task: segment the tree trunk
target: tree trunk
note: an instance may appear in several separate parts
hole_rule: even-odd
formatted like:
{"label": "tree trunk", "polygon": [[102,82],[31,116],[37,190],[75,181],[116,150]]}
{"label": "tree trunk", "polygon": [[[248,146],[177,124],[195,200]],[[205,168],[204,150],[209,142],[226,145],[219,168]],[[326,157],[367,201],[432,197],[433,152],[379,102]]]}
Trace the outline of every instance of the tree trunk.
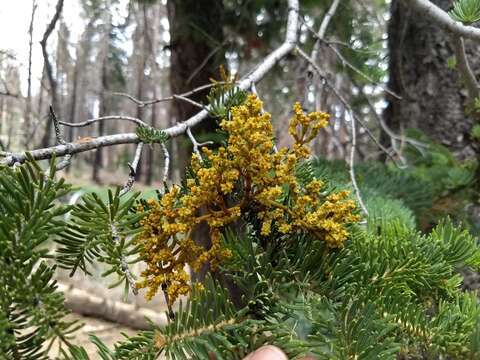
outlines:
{"label": "tree trunk", "polygon": [[[147,51],[146,56],[146,64],[150,64],[151,73],[150,78],[151,78],[150,85],[153,100],[157,98],[158,91],[157,91],[160,80],[159,74],[161,71],[157,62],[157,50],[158,46],[157,41],[158,36],[157,35],[159,22],[157,21],[164,15],[160,12],[159,15],[155,13],[156,8],[152,6],[148,7],[144,4],[143,9],[144,37],[144,47]],[[152,145],[147,148],[143,163],[145,178],[144,183],[149,186],[151,185],[154,177],[154,168],[159,164],[154,162],[155,147]],[[150,125],[156,129],[157,124],[156,119],[158,115],[157,112],[158,104],[154,104],[150,107],[151,113],[150,111],[151,118]],[[152,9],[152,16],[149,17],[149,9]],[[160,6],[156,9],[160,10]]]}
{"label": "tree trunk", "polygon": [[[218,78],[218,67],[225,62],[224,51],[221,47],[224,41],[222,16],[223,10],[223,5],[221,1],[211,0],[193,0],[175,1],[169,0],[167,6],[171,39],[170,45],[171,55],[170,86],[173,94],[179,94],[210,82],[210,78]],[[171,107],[171,125],[185,120],[199,111],[198,107],[183,101],[175,101]],[[180,177],[184,173],[191,151],[185,144],[188,140],[184,137],[179,137],[177,143],[178,153],[173,155],[180,171]],[[213,121],[206,120],[197,127],[195,133],[215,131],[216,125]],[[192,99],[200,102],[205,99],[207,91],[196,94]]]}
{"label": "tree trunk", "polygon": [[[170,28],[171,42],[170,46],[171,54],[170,82],[172,94],[179,94],[209,83],[211,78],[218,78],[218,67],[225,64],[225,53],[223,47],[224,40],[222,15],[223,11],[223,5],[221,1],[211,0],[189,0],[179,1],[169,0],[167,6]],[[184,137],[177,139],[177,152],[172,154],[182,177],[188,164],[192,150],[189,140]],[[201,110],[192,104],[182,101],[175,101],[171,107],[171,118],[174,123],[184,121]],[[221,274],[216,273],[212,274],[227,288],[234,304],[241,305],[241,292],[229,279]],[[208,248],[211,245],[208,226],[200,223],[192,234],[192,238],[196,243]],[[205,120],[193,130],[196,135],[200,132],[207,133],[215,131],[217,127],[216,122],[212,120]],[[191,98],[198,102],[205,101],[206,90]],[[205,266],[199,274],[193,274],[194,280],[199,280],[204,277],[207,270]]]}
{"label": "tree trunk", "polygon": [[[111,36],[112,18],[110,13],[108,13],[105,19],[101,54],[102,64],[100,72],[101,79],[99,93],[99,116],[101,117],[107,115],[109,108],[108,100],[106,96],[110,89],[109,62],[109,55]],[[100,146],[95,152],[92,173],[92,181],[100,184],[100,171],[103,165],[103,150]],[[105,121],[98,121],[98,137],[103,136],[105,131]]]}
{"label": "tree trunk", "polygon": [[[107,115],[107,107],[105,94],[109,91],[108,74],[108,58],[106,55],[102,62],[101,79],[101,86],[99,102],[99,116],[101,117]],[[92,171],[92,180],[96,183],[101,183],[100,174],[100,170],[103,165],[103,151],[102,147],[95,150],[94,161]],[[98,136],[103,136],[105,131],[105,121],[98,121]]]}
{"label": "tree trunk", "polygon": [[[469,135],[473,121],[465,112],[467,93],[457,70],[449,68],[447,64],[448,59],[453,56],[453,51],[448,34],[426,17],[416,14],[403,0],[393,0],[391,4],[391,18],[388,28],[388,47],[390,55],[389,68],[390,76],[388,87],[401,96],[401,100],[388,96],[388,106],[384,114],[387,124],[398,131],[403,128],[415,128],[419,129],[432,139],[444,145],[462,157],[473,155],[472,142]],[[479,69],[479,59],[475,61],[473,47],[470,42],[466,48],[474,69]],[[451,7],[452,0],[431,0],[445,11]]]}

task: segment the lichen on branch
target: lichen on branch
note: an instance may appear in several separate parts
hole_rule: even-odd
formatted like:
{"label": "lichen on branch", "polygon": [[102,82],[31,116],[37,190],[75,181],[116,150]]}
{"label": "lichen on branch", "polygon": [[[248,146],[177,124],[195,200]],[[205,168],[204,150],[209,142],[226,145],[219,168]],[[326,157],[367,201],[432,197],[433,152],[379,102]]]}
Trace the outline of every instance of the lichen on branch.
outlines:
{"label": "lichen on branch", "polygon": [[[241,218],[244,213],[255,208],[255,214],[261,225],[258,236],[268,236],[275,230],[282,234],[305,232],[325,241],[329,248],[340,248],[349,235],[345,225],[358,221],[359,217],[355,214],[355,204],[346,190],[328,194],[323,191],[324,183],[316,178],[302,187],[294,174],[299,162],[309,157],[308,143],[315,138],[320,130],[328,125],[329,114],[321,112],[304,113],[299,103],[294,104],[294,115],[288,129],[294,140],[292,148],[283,148],[275,153],[273,130],[270,113],[262,112],[262,102],[254,95],[249,95],[243,105],[232,108],[231,119],[224,119],[220,124],[221,129],[228,133],[227,145],[214,151],[207,148],[202,148],[203,157],[193,153],[191,161],[191,176],[187,178],[185,187],[174,186],[158,200],[151,199],[139,209],[147,213],[141,221],[143,231],[138,239],[147,268],[142,274],[143,280],[136,285],[140,288],[148,288],[147,298],[152,298],[161,286],[166,287],[169,302],[173,303],[180,296],[190,292],[190,279],[186,269],[186,265],[198,272],[207,262],[214,271],[223,260],[231,255],[229,249],[223,247],[221,239],[222,230]],[[208,249],[194,243],[192,233],[201,222],[208,225],[211,243]]]}

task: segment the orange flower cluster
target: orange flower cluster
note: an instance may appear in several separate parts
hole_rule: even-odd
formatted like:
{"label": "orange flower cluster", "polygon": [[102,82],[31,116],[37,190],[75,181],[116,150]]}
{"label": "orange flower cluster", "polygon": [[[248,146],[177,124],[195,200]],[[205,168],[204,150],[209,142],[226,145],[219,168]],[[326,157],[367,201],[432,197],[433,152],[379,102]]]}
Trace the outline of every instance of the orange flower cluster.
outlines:
{"label": "orange flower cluster", "polygon": [[[203,148],[203,159],[193,153],[191,164],[194,176],[186,181],[186,191],[181,192],[179,187],[174,186],[158,201],[150,199],[148,213],[141,221],[143,231],[138,240],[142,245],[142,255],[148,266],[142,274],[144,279],[138,284],[139,288],[148,287],[147,297],[151,298],[162,285],[167,286],[168,300],[173,303],[180,295],[186,294],[190,291],[189,277],[185,270],[187,264],[196,272],[207,262],[214,271],[223,259],[232,255],[221,244],[221,230],[239,219],[245,209],[253,202],[259,210],[257,216],[262,224],[260,234],[266,237],[275,229],[284,234],[303,231],[325,240],[330,248],[341,247],[348,235],[345,225],[359,220],[353,212],[356,206],[353,201],[348,199],[348,192],[343,191],[326,195],[321,193],[323,182],[315,179],[303,187],[296,181],[295,170],[298,162],[309,157],[308,144],[328,122],[329,115],[321,112],[303,113],[300,104],[296,103],[289,130],[295,141],[292,149],[284,148],[274,152],[273,131],[270,114],[262,112],[262,102],[254,95],[250,95],[244,104],[231,110],[232,118],[221,122],[220,127],[229,133],[228,145],[215,151]],[[207,249],[194,243],[191,237],[192,232],[199,223],[207,223],[210,233],[211,247]],[[237,204],[231,205],[226,199],[236,194]],[[289,197],[288,206],[282,200],[288,191]]]}

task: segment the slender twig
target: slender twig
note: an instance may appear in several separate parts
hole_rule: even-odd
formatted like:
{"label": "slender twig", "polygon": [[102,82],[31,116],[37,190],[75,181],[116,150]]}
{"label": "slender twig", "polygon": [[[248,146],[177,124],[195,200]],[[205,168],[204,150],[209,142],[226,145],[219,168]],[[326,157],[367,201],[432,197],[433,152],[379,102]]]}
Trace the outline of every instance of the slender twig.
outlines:
{"label": "slender twig", "polygon": [[160,145],[164,154],[164,164],[163,177],[162,181],[165,185],[166,181],[167,183],[169,170],[170,156],[168,150],[165,144],[166,143],[161,142]]}
{"label": "slender twig", "polygon": [[361,193],[356,180],[355,171],[354,166],[355,168],[355,163],[356,141],[356,125],[355,116],[350,108],[348,111],[350,115],[351,121],[351,132],[352,140],[350,152],[349,171],[352,184],[356,197],[361,208],[364,214],[368,216],[368,211],[363,201]]}
{"label": "slender twig", "polygon": [[389,127],[381,116],[379,116],[374,106],[368,96],[362,91],[361,91],[365,100],[366,100],[368,106],[371,112],[374,116],[380,125],[382,129],[388,136],[394,140],[402,141],[408,143],[413,146],[417,148],[423,149],[429,148],[429,145],[412,138],[397,134]]}
{"label": "slender twig", "polygon": [[175,100],[181,100],[191,104],[201,109],[206,109],[208,108],[204,105],[200,103],[190,99],[190,98],[182,96],[183,95],[172,95]]}
{"label": "slender twig", "polygon": [[318,75],[322,80],[326,86],[330,89],[335,96],[340,102],[356,119],[359,123],[365,130],[367,134],[377,146],[377,147],[383,151],[395,162],[394,157],[393,159],[387,150],[379,141],[362,120],[356,116],[350,105],[346,99],[337,91],[333,85],[331,85],[327,78],[319,67],[301,48],[297,47],[298,54],[311,64],[313,68]]}
{"label": "slender twig", "polygon": [[317,40],[317,41],[310,57],[313,59],[316,59],[318,50],[316,45],[320,43],[325,44],[328,48],[332,50],[336,56],[344,66],[346,66],[364,78],[368,81],[383,89],[387,93],[392,96],[398,99],[402,99],[402,97],[386,87],[386,86],[375,80],[361,70],[350,62],[334,47],[330,41],[326,41],[320,32],[320,30],[318,33],[313,29],[302,19],[303,24],[313,35]]}
{"label": "slender twig", "polygon": [[[358,202],[363,212],[368,216],[368,211],[365,206],[357,183],[355,175],[354,166],[356,147],[356,117],[351,107],[348,103],[328,82],[321,70],[318,66],[301,48],[297,47],[297,51],[303,58],[309,62],[321,78],[324,80],[326,85],[333,91],[337,98],[341,101],[343,105],[346,109],[351,119],[351,135],[352,139],[350,155],[349,167],[349,171],[352,184]],[[373,134],[369,133],[371,137],[373,137],[377,143],[377,145],[383,149],[383,147],[376,139]],[[368,128],[365,127],[366,131],[369,131]]]}
{"label": "slender twig", "polygon": [[57,82],[54,76],[53,71],[52,65],[47,51],[47,43],[48,39],[53,31],[60,17],[62,10],[63,10],[64,0],[58,0],[56,6],[54,15],[48,25],[40,43],[41,45],[45,68],[49,81],[52,100],[52,104],[54,108],[58,108],[56,89],[57,91]]}
{"label": "slender twig", "polygon": [[148,124],[138,118],[120,115],[113,115],[111,116],[106,116],[95,118],[89,119],[82,122],[75,123],[71,123],[62,121],[59,121],[59,124],[70,127],[84,127],[100,121],[111,120],[122,120],[129,121],[135,123],[140,126],[145,126],[147,128]]}
{"label": "slender twig", "polygon": [[472,104],[479,95],[480,88],[477,79],[470,66],[465,49],[464,41],[462,36],[452,36],[452,41],[456,59],[458,70],[460,71],[468,92],[468,100]]}
{"label": "slender twig", "polygon": [[187,85],[191,83],[191,82],[205,66],[208,62],[222,47],[226,45],[228,41],[226,40],[220,44],[213,49],[204,59],[201,63],[192,73],[188,78],[186,82]]}
{"label": "slender twig", "polygon": [[346,42],[340,41],[333,39],[323,39],[322,41],[329,44],[334,45],[345,47],[352,51],[361,53],[370,54],[376,54],[379,52],[376,50],[372,49],[368,49],[368,47],[356,48],[354,47],[350,44]]}
{"label": "slender twig", "polygon": [[32,10],[30,19],[30,23],[28,32],[29,36],[28,66],[27,87],[27,93],[25,111],[25,131],[24,142],[25,146],[28,146],[31,140],[32,133],[28,133],[31,131],[32,105],[32,63],[33,41],[33,37],[34,23],[35,15],[37,7],[36,0],[32,0]]}
{"label": "slender twig", "polygon": [[199,150],[200,147],[212,144],[214,143],[211,141],[207,141],[199,144],[193,135],[190,128],[187,128],[186,132],[188,136],[191,141],[193,146],[193,150],[201,160],[202,158],[201,154]]}
{"label": "slender twig", "polygon": [[[55,135],[57,144],[65,145],[67,144],[61,133],[59,122],[57,118],[52,105],[50,105],[49,109],[50,119],[52,122],[54,126]],[[55,170],[58,171],[63,169],[70,165],[71,161],[71,154],[66,154],[64,158],[59,162],[55,165]]]}
{"label": "slender twig", "polygon": [[323,39],[325,35],[330,22],[337,10],[340,0],[333,0],[330,7],[324,17],[320,26],[319,30],[317,34],[320,39]]}
{"label": "slender twig", "polygon": [[132,163],[128,163],[129,171],[129,176],[126,182],[122,188],[119,195],[122,196],[128,192],[129,191],[130,191],[135,181],[135,178],[138,165],[140,160],[143,147],[144,144],[141,141],[137,146],[135,154]]}
{"label": "slender twig", "polygon": [[125,97],[134,102],[137,106],[142,107],[162,102],[171,101],[175,100],[175,97],[178,97],[180,99],[186,98],[199,92],[213,87],[218,85],[225,84],[225,82],[217,82],[203,85],[181,94],[174,94],[170,96],[162,98],[149,100],[140,100],[136,98],[129,94],[120,92],[113,92],[112,95]]}
{"label": "slender twig", "polygon": [[375,80],[348,61],[336,48],[329,43],[328,42],[324,42],[334,53],[342,63],[345,67],[346,66],[365,79],[370,82],[378,86],[384,90],[385,92],[394,97],[397,99],[401,100],[403,98],[402,97],[386,87],[386,86]]}
{"label": "slender twig", "polygon": [[18,98],[21,96],[17,93],[11,93],[8,91],[0,91],[0,96],[4,96],[9,97]]}
{"label": "slender twig", "polygon": [[[121,270],[125,276],[126,280],[134,295],[138,295],[138,290],[136,286],[135,285],[135,280],[129,268],[128,263],[124,255],[120,255],[120,262]],[[120,246],[121,243],[117,228],[116,227],[115,223],[111,222],[110,225],[111,234],[113,243],[116,247]]]}
{"label": "slender twig", "polygon": [[[331,20],[333,17],[337,9],[340,2],[339,0],[333,0],[331,4],[320,25],[318,32],[315,32],[306,22],[303,18],[300,18],[303,24],[309,31],[313,33],[316,40],[313,47],[311,54],[311,58],[315,60],[317,59],[320,48],[321,41],[324,37]],[[311,65],[309,65],[308,71],[311,72]]]}

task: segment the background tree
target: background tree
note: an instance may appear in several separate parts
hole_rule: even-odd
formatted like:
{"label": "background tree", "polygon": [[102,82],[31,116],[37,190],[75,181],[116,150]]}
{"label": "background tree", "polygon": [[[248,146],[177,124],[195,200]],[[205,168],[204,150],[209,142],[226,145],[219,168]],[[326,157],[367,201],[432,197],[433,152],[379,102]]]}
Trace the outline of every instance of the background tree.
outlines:
{"label": "background tree", "polygon": [[[195,88],[209,83],[211,79],[218,78],[218,72],[219,66],[225,63],[224,30],[224,7],[222,1],[206,0],[188,0],[180,2],[169,0],[167,5],[170,28],[170,90],[176,94],[181,94]],[[191,103],[180,101],[174,101],[171,106],[171,120],[173,124],[193,116],[200,109]],[[182,175],[187,162],[187,154],[189,149],[185,144],[185,137],[177,142],[178,164],[179,171]],[[216,127],[213,122],[206,122],[196,129],[205,132],[212,132]],[[196,101],[204,101],[207,91],[202,91],[191,98]]]}
{"label": "background tree", "polygon": [[[388,28],[389,72],[388,87],[403,97],[401,100],[388,96],[388,106],[384,114],[386,122],[394,129],[417,128],[435,140],[465,157],[473,155],[472,140],[470,133],[474,119],[467,113],[467,91],[459,73],[450,65],[454,59],[454,53],[450,34],[433,21],[415,11],[405,1],[393,0],[390,7],[391,17]],[[478,60],[474,55],[478,49],[478,45],[467,41],[467,51],[474,70],[479,68]],[[451,9],[453,0],[432,0],[434,4],[446,11]]]}

